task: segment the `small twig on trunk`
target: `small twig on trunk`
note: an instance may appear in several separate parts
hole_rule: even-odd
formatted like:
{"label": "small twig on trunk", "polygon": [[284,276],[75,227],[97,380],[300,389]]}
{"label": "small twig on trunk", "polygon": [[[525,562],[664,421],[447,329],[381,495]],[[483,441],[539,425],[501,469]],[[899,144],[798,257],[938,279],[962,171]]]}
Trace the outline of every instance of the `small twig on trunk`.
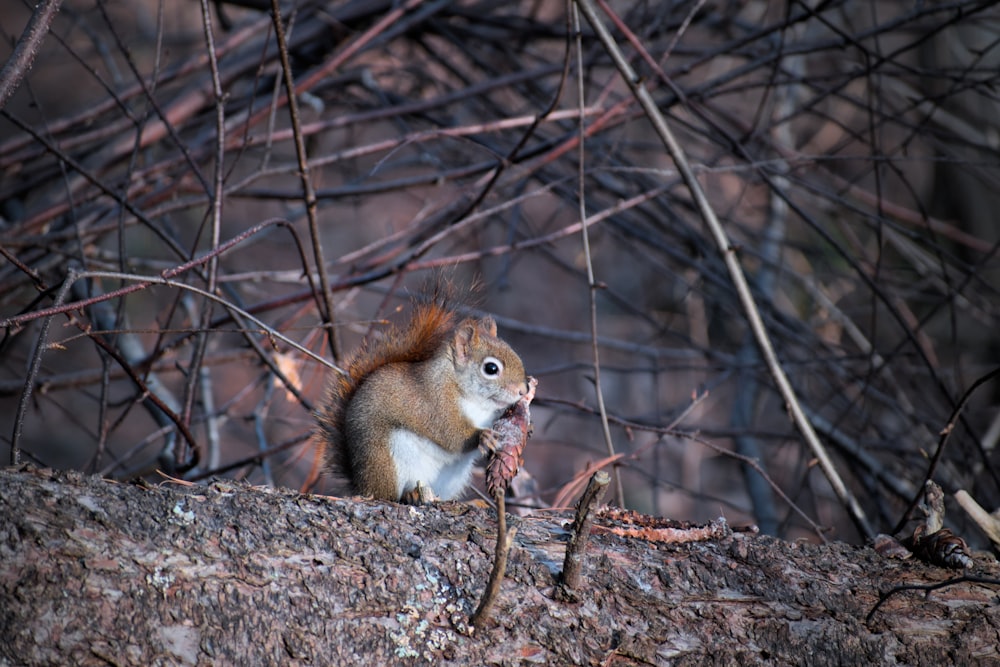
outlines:
{"label": "small twig on trunk", "polygon": [[578,502],[576,515],[572,528],[572,533],[566,550],[561,581],[557,593],[560,598],[571,600],[575,598],[575,590],[579,588],[583,561],[593,519],[593,508],[602,502],[611,478],[605,471],[599,470],[592,475],[586,489]]}

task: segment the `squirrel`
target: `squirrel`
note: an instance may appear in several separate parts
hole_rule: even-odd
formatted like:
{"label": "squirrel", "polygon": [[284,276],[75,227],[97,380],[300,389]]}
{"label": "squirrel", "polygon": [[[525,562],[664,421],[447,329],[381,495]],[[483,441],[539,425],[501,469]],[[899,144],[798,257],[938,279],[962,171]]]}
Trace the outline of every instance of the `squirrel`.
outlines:
{"label": "squirrel", "polygon": [[381,337],[366,342],[346,363],[346,372],[331,380],[317,414],[316,436],[322,449],[329,475],[339,495],[359,495],[412,504],[456,498],[467,486],[480,449],[493,451],[497,441],[491,425],[508,408],[530,390],[522,360],[509,345],[498,337],[495,321],[490,317],[462,317],[455,309],[449,296],[438,286],[428,298],[415,302],[407,325],[389,328]]}

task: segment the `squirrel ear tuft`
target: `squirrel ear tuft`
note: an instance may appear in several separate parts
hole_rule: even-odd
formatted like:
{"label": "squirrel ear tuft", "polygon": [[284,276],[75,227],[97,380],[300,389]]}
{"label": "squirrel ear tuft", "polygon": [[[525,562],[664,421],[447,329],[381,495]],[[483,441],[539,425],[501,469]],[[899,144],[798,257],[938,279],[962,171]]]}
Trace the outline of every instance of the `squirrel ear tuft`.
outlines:
{"label": "squirrel ear tuft", "polygon": [[491,337],[496,339],[497,333],[496,324],[492,317],[487,316],[480,319],[474,318],[468,318],[461,321],[455,330],[453,344],[457,360],[463,362],[473,357],[472,348],[480,344],[481,338]]}
{"label": "squirrel ear tuft", "polygon": [[471,349],[478,341],[479,336],[478,327],[478,322],[471,318],[461,321],[455,330],[453,341],[453,345],[457,361],[461,362],[465,362],[472,357]]}
{"label": "squirrel ear tuft", "polygon": [[495,337],[497,336],[497,326],[494,319],[490,316],[485,316],[478,321],[479,329],[490,336]]}

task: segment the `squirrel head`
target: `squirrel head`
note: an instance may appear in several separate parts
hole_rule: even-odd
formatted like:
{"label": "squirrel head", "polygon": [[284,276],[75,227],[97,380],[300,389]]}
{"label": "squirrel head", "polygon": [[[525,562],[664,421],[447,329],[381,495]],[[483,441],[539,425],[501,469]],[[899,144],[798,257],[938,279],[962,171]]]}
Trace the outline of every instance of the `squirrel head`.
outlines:
{"label": "squirrel head", "polygon": [[481,318],[468,318],[460,322],[455,329],[451,343],[451,358],[454,366],[459,389],[462,412],[479,428],[490,428],[495,420],[511,405],[517,402],[528,390],[527,378],[522,360],[507,343],[497,337],[496,322],[489,316]]}

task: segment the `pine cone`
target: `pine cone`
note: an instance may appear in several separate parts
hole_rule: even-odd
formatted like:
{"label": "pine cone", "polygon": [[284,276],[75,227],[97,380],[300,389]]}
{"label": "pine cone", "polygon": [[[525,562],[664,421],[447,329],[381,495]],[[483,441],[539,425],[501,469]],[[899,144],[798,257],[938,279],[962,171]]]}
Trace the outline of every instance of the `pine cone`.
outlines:
{"label": "pine cone", "polygon": [[488,493],[494,497],[499,493],[504,493],[523,463],[523,450],[531,431],[529,404],[534,397],[537,380],[532,377],[528,378],[529,392],[516,403],[508,408],[502,416],[494,422],[491,434],[483,440],[488,440],[492,454],[486,468],[486,481]]}

